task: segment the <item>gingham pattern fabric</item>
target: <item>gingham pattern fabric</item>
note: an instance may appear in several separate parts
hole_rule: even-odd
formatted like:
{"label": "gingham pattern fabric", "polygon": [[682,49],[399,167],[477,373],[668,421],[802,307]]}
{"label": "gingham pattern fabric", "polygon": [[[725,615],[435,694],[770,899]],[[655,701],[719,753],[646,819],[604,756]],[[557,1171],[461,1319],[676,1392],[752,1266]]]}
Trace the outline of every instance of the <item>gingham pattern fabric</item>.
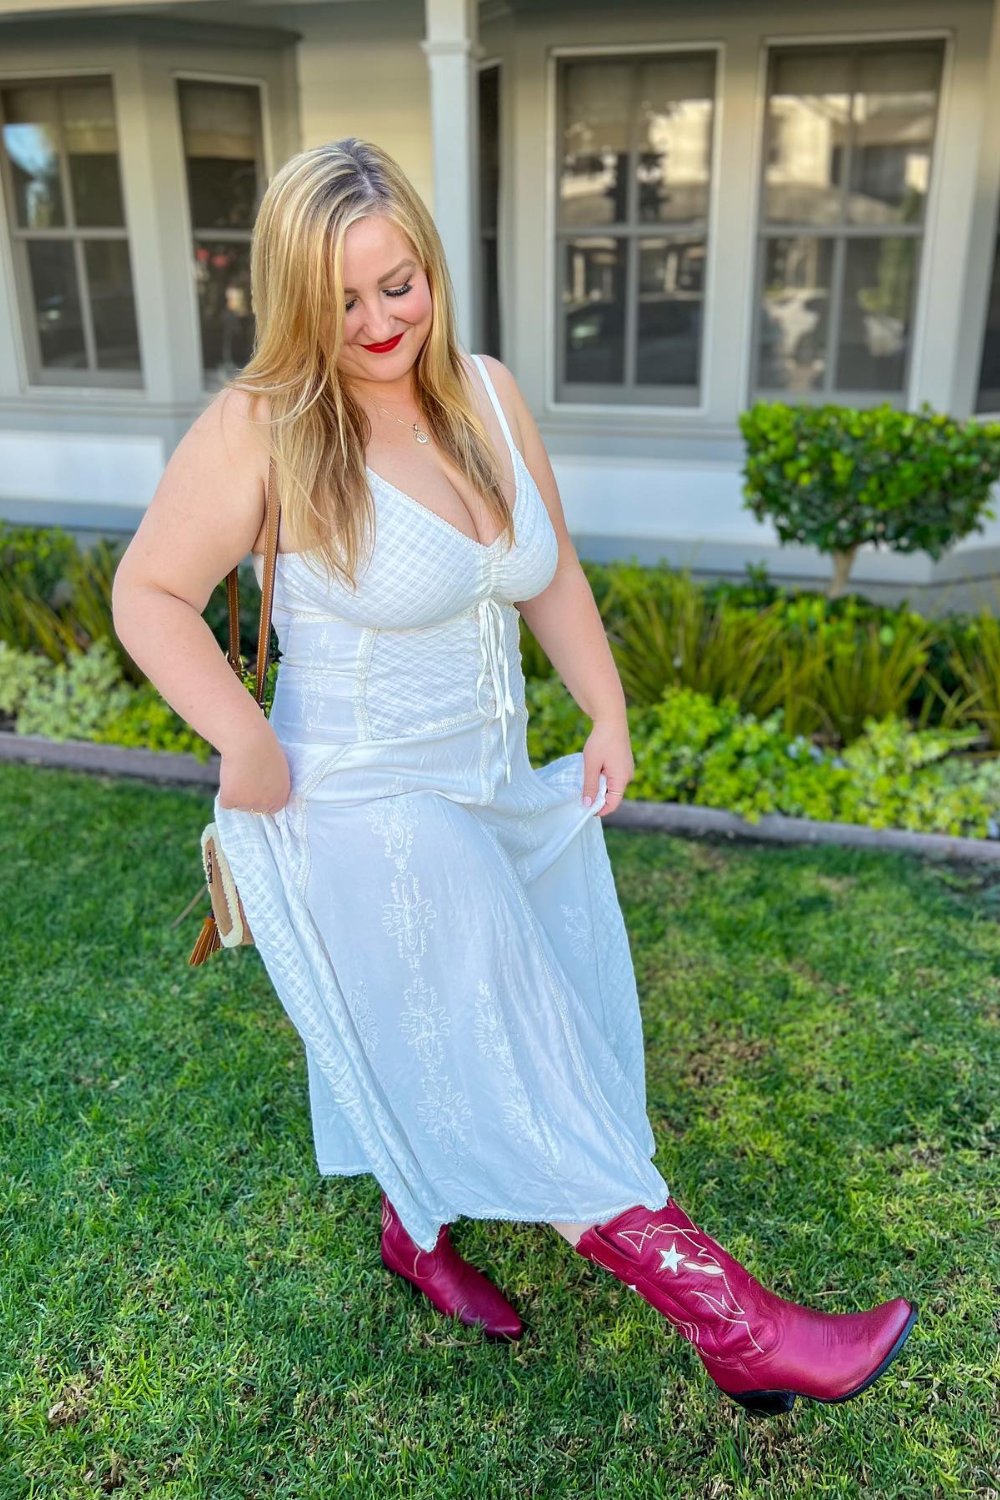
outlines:
{"label": "gingham pattern fabric", "polygon": [[529,762],[516,603],[540,594],[555,574],[558,547],[547,509],[515,443],[483,362],[475,358],[510,452],[515,484],[515,546],[480,544],[370,471],[377,530],[355,594],[311,568],[301,554],[278,554],[273,618],[282,655],[271,721],[289,761],[293,793],[274,817],[214,806],[214,815],[262,961],[305,1049],[315,1157],[323,1175],[373,1174],[417,1244],[432,1249],[441,1226],[460,1216],[530,1221],[603,1219],[639,1202],[652,1209],[667,1202],[668,1186],[651,1161],[655,1144],[646,1111],[642,1028],[630,950],[597,812],[607,796],[603,775],[594,807],[582,807],[583,752],[567,754],[536,770]]}

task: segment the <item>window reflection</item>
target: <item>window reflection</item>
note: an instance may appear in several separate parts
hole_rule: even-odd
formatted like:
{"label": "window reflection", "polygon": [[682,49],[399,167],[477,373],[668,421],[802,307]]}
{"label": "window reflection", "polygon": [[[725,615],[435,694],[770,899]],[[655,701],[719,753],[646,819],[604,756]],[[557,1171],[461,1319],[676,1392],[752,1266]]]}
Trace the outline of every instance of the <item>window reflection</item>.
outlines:
{"label": "window reflection", "polygon": [[641,241],[639,247],[639,314],[637,326],[637,383],[641,385],[675,384],[695,386],[698,380],[698,364],[701,339],[705,249],[703,240],[663,239]]}
{"label": "window reflection", "polygon": [[758,353],[757,381],[761,387],[800,393],[822,387],[828,356],[827,348],[833,244],[831,240],[804,236],[775,239],[766,242]]}
{"label": "window reflection", "polygon": [[692,222],[707,218],[714,83],[714,58],[677,58],[647,63],[640,68],[637,109],[639,132],[635,171],[638,191],[638,217],[645,222]]}
{"label": "window reflection", "polygon": [[248,361],[252,352],[254,328],[250,299],[249,252],[251,233],[263,185],[260,91],[254,86],[179,80],[178,92],[193,237],[194,273],[197,288],[203,372],[207,387],[220,387]]}
{"label": "window reflection", "polygon": [[609,238],[575,239],[566,245],[567,264],[564,291],[565,317],[565,368],[567,381],[587,383],[612,383],[621,381],[624,367],[624,310],[625,248],[622,241]]}
{"label": "window reflection", "polygon": [[841,48],[776,49],[770,57],[756,370],[760,390],[901,394],[905,387],[942,56],[940,43],[914,43],[890,48],[876,45]]}
{"label": "window reflection", "polygon": [[562,153],[559,187],[560,218],[565,225],[597,226],[626,220],[627,163],[632,69],[628,64],[597,62],[576,62],[563,68]]}
{"label": "window reflection", "polygon": [[976,411],[1000,414],[1000,223],[999,221],[994,258],[976,406]]}
{"label": "window reflection", "polygon": [[[558,169],[560,341],[559,392],[564,398],[692,404],[699,398],[706,235],[710,185],[716,60],[713,52],[678,52],[659,55],[561,61],[558,74],[558,111],[561,151]],[[670,234],[649,234],[650,226],[670,227]]]}

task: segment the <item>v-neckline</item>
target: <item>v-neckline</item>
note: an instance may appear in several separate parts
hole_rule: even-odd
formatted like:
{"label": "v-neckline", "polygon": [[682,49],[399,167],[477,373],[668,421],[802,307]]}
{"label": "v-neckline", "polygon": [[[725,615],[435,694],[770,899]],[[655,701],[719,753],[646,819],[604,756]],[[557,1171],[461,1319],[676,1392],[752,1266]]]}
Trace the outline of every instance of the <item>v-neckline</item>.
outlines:
{"label": "v-neckline", "polygon": [[[466,534],[445,518],[390,481],[366,464],[366,472],[392,493],[405,501],[474,549],[484,554],[490,554],[496,549],[505,536],[502,530],[491,543],[484,543]],[[516,516],[522,493],[521,476],[519,459],[523,465],[523,457],[515,447],[512,456],[515,484],[515,493],[512,508],[512,516]]]}

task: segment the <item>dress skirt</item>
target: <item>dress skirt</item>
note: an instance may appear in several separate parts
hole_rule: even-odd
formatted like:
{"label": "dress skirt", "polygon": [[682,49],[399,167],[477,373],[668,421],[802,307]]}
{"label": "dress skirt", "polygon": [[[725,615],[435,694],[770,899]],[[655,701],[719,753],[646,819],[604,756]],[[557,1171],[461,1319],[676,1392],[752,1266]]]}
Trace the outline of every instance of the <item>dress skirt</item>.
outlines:
{"label": "dress skirt", "polygon": [[254,938],[279,998],[305,1045],[316,1164],[324,1175],[374,1174],[417,1244],[432,1249],[441,1225],[464,1216],[529,1221],[600,1221],[631,1205],[663,1206],[669,1189],[651,1160],[655,1144],[646,1112],[643,1037],[631,955],[598,813],[605,800],[604,775],[594,807],[582,807],[583,753],[568,754],[534,771],[527,759],[522,714],[515,719],[509,782],[502,773],[497,726],[485,735],[480,717],[440,733],[322,749],[285,744],[293,776],[293,795],[276,816],[223,808],[216,796],[214,814]]}

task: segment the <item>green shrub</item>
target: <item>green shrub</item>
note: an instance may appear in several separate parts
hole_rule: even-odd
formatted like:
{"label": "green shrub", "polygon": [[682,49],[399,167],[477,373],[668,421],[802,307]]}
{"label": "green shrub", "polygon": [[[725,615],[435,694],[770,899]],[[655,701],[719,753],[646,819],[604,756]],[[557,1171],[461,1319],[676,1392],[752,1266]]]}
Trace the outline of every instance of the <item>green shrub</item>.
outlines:
{"label": "green shrub", "polygon": [[54,663],[41,656],[34,659],[33,669],[20,668],[21,692],[10,695],[16,733],[43,735],[54,740],[91,739],[110,717],[125,708],[131,691],[121,677],[117,655],[107,640],[96,641],[86,652],[75,652],[64,662]]}
{"label": "green shrub", "polygon": [[162,697],[153,685],[149,682],[131,692],[128,702],[90,736],[96,742],[162,751],[191,753],[204,764],[214,752],[214,747],[189,727]]}
{"label": "green shrub", "polygon": [[820,406],[759,402],[739,417],[746,445],[743,492],[746,504],[758,520],[771,519],[781,541],[813,545],[835,559],[831,595],[843,593],[857,548],[869,542],[899,552],[925,551],[936,559],[957,540],[982,527],[983,518],[994,515],[989,503],[991,486],[1000,478],[1000,424],[957,420],[923,406],[918,413],[899,411],[887,404],[863,410],[830,404]]}
{"label": "green shrub", "polygon": [[[921,725],[934,718],[953,723],[965,713],[972,694],[961,689],[939,643],[944,638],[938,622],[928,622],[904,605],[889,610],[852,597],[833,601],[815,594],[776,595],[770,603],[748,602],[746,589],[703,588],[686,573],[661,569],[645,579],[635,569],[626,568],[612,579],[606,624],[608,639],[630,707],[656,703],[667,686],[687,687],[719,700],[732,696],[742,710],[764,717],[779,708],[787,733],[822,734],[830,739],[847,741],[859,734],[866,718],[898,715]],[[947,690],[929,671],[937,648],[936,667],[950,677]]]}
{"label": "green shrub", "polygon": [[[1000,758],[976,759],[954,753],[969,748],[979,729],[912,730],[899,719],[867,720],[855,743],[839,754],[819,746],[805,736],[787,734],[777,711],[762,719],[742,711],[731,698],[719,703],[689,689],[668,686],[657,703],[627,709],[635,770],[625,797],[694,804],[733,811],[753,823],[766,813],[976,837],[1000,837]],[[558,678],[546,683],[529,683],[529,754],[534,765],[581,748],[591,726]]]}
{"label": "green shrub", "polygon": [[[65,662],[101,639],[106,641],[116,656],[122,678],[140,688],[149,680],[120,643],[115,632],[111,604],[112,583],[128,539],[100,539],[81,549],[68,531],[58,527],[12,527],[0,521],[0,640],[19,651],[37,653],[56,663]],[[241,648],[251,659],[255,656],[259,622],[260,592],[250,560],[244,560],[239,569],[239,619]],[[228,609],[225,580],[220,580],[203,614],[223,650],[228,640]]]}

